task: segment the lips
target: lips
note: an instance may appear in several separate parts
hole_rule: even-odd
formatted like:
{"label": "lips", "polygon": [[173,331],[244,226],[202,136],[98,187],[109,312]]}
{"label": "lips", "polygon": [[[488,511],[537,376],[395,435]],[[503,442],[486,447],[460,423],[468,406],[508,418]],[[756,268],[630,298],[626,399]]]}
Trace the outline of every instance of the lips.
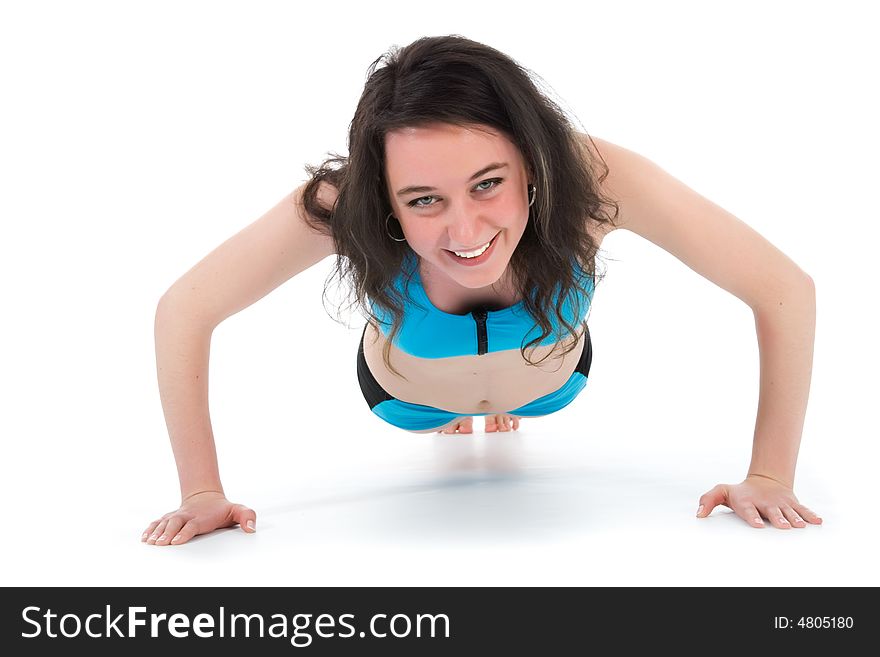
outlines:
{"label": "lips", "polygon": [[479,256],[469,258],[457,256],[454,252],[444,249],[450,258],[455,262],[457,266],[468,267],[473,267],[480,266],[490,258],[494,252],[494,248],[497,237],[497,235],[490,240],[489,245],[481,255]]}
{"label": "lips", "polygon": [[[446,250],[454,254],[456,250],[460,253],[468,253],[476,251],[488,243],[483,243],[471,248],[452,250]],[[498,234],[494,236],[488,241],[489,247],[491,244],[497,236]]]}

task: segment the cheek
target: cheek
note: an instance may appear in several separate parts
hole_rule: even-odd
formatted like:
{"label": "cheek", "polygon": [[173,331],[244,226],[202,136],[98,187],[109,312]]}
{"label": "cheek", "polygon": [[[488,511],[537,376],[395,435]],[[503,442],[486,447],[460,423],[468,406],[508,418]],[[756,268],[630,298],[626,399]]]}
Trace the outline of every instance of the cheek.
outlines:
{"label": "cheek", "polygon": [[432,229],[430,225],[423,221],[421,225],[412,222],[407,228],[407,235],[410,242],[419,245],[425,245],[433,243],[437,241],[439,235],[437,229]]}
{"label": "cheek", "polygon": [[530,218],[530,214],[527,207],[516,206],[510,210],[509,216],[508,227],[509,231],[518,235],[522,234],[524,232]]}
{"label": "cheek", "polygon": [[437,231],[425,226],[408,228],[406,233],[407,237],[408,246],[421,257],[426,257],[430,259],[437,249],[437,245],[442,242],[443,237]]}
{"label": "cheek", "polygon": [[514,198],[505,203],[503,210],[504,210],[505,216],[509,218],[509,225],[524,226],[526,223],[530,213],[530,209],[527,203],[523,203],[518,199]]}

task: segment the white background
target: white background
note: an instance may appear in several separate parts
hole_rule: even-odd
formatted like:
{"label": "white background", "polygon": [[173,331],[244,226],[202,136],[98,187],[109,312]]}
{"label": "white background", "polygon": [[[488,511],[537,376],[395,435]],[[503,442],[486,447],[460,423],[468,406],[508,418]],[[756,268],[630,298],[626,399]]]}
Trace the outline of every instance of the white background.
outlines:
{"label": "white background", "polygon": [[[5,585],[879,585],[874,507],[878,352],[875,313],[877,223],[876,24],[858,3],[560,2],[536,3],[60,2],[3,3],[0,13],[0,219],[2,223],[2,488],[5,522],[0,577]],[[171,548],[140,543],[143,528],[179,503],[178,482],[156,384],[153,323],[157,299],[181,274],[307,179],[303,166],[346,150],[346,133],[370,63],[393,45],[451,32],[491,45],[540,75],[587,132],[639,152],[756,229],[815,279],[818,313],[812,387],[795,483],[796,495],[825,519],[824,527],[753,529],[723,506],[703,521],[694,517],[700,495],[717,483],[739,483],[748,468],[758,395],[758,351],[751,309],[658,247],[628,231],[615,231],[602,245],[607,276],[597,292],[590,318],[594,355],[588,387],[568,408],[545,418],[524,420],[517,434],[485,435],[479,418],[473,436],[412,435],[372,415],[356,383],[355,354],[364,320],[352,311],[346,327],[328,316],[320,295],[333,260],[325,260],[216,328],[211,346],[210,405],[223,482],[229,498],[257,510],[257,534],[226,529]]]}

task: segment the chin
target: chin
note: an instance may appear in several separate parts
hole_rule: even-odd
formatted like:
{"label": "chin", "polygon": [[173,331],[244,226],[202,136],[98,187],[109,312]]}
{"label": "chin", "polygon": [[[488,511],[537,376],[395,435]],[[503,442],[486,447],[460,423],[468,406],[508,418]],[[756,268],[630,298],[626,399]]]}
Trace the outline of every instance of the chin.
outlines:
{"label": "chin", "polygon": [[482,288],[493,285],[502,278],[506,269],[507,263],[506,261],[502,264],[495,263],[491,268],[484,268],[469,270],[456,267],[453,262],[452,268],[446,268],[447,274],[463,287],[474,289]]}

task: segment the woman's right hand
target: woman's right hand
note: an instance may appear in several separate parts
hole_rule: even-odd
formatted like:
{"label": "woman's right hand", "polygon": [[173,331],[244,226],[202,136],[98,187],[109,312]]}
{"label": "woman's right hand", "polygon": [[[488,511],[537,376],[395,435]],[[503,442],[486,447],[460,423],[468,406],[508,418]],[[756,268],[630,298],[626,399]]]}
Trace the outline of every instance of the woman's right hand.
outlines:
{"label": "woman's right hand", "polygon": [[229,502],[222,493],[214,491],[206,491],[191,495],[184,500],[178,509],[166,514],[159,519],[151,523],[143,534],[141,540],[149,544],[162,546],[183,544],[196,535],[209,533],[215,529],[229,527],[239,524],[246,533],[255,533],[256,513],[251,509],[242,505]]}

